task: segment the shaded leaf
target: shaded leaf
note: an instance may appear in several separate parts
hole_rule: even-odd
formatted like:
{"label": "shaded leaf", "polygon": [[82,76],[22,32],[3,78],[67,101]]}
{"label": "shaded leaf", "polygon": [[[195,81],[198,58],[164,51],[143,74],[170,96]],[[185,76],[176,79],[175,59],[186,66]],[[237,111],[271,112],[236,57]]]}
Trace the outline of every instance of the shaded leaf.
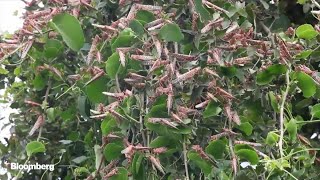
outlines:
{"label": "shaded leaf", "polygon": [[187,157],[188,155],[188,159],[189,159],[199,167],[204,173],[206,175],[210,174],[212,169],[212,165],[210,163],[203,159],[201,157],[198,153],[191,151],[189,153],[188,151]]}
{"label": "shaded leaf", "polygon": [[165,25],[161,28],[159,33],[160,37],[166,41],[170,41],[177,42],[181,41],[184,37],[184,36],[181,31],[179,26],[176,24],[170,23],[172,24],[167,24]]}
{"label": "shaded leaf", "polygon": [[124,147],[118,144],[114,143],[110,143],[106,145],[104,149],[104,153],[103,151],[105,157],[108,162],[109,160],[109,162],[118,158],[122,155],[121,152],[124,148]]}
{"label": "shaded leaf", "polygon": [[216,159],[220,159],[223,158],[224,151],[226,150],[226,143],[222,140],[218,140],[210,142],[208,146],[205,149],[206,153],[207,153],[211,155]]}

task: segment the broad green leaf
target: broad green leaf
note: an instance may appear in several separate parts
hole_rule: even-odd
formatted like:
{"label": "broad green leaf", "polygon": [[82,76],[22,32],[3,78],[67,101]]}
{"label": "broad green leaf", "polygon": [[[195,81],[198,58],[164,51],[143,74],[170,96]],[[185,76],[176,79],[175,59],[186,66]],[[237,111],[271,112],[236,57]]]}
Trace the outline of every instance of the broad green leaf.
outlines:
{"label": "broad green leaf", "polygon": [[275,132],[269,132],[267,136],[265,141],[266,143],[267,144],[271,146],[275,145],[278,141],[279,137]]}
{"label": "broad green leaf", "polygon": [[117,73],[120,65],[120,62],[119,57],[120,59],[118,52],[116,52],[114,53],[110,56],[106,62],[106,72],[109,76],[111,79],[115,79]]}
{"label": "broad green leaf", "polygon": [[314,28],[312,25],[308,24],[302,24],[304,25],[300,25],[296,30],[296,34],[298,38],[300,38],[308,40],[315,38],[318,34],[318,33]]}
{"label": "broad green leaf", "polygon": [[61,54],[62,53],[64,48],[62,43],[58,40],[54,39],[49,39],[44,46],[44,55],[48,58],[54,58]]}
{"label": "broad green leaf", "polygon": [[32,83],[33,83],[34,88],[39,91],[43,89],[46,85],[46,81],[42,76],[41,74],[37,74],[35,77],[35,78]]}
{"label": "broad green leaf", "polygon": [[259,162],[259,158],[257,154],[254,150],[246,149],[241,149],[237,151],[236,150],[236,154],[239,158],[240,156],[240,159],[246,160],[248,161],[253,165],[257,164]]}
{"label": "broad green leaf", "polygon": [[107,135],[111,132],[112,132],[113,129],[117,127],[117,122],[112,116],[108,116],[102,121],[101,126],[102,133],[103,135]]}
{"label": "broad green leaf", "polygon": [[289,134],[290,139],[293,141],[296,139],[297,131],[297,124],[295,119],[291,119],[286,125],[286,129]]}
{"label": "broad green leaf", "polygon": [[212,19],[212,15],[210,13],[203,5],[202,0],[194,0],[195,10],[198,14],[199,12],[200,17],[202,21],[208,21]]}
{"label": "broad green leaf", "polygon": [[83,116],[83,118],[88,119],[90,115],[90,105],[86,96],[79,96],[77,102],[77,109],[78,109],[81,116]]}
{"label": "broad green leaf", "polygon": [[213,167],[212,166],[210,163],[203,159],[201,157],[198,153],[191,151],[187,154],[189,160],[190,160],[200,168],[204,173],[206,175],[210,174]]}
{"label": "broad green leaf", "polygon": [[106,145],[104,149],[104,155],[107,161],[109,161],[109,162],[118,158],[121,156],[121,152],[124,148],[124,147],[116,143],[110,143]]}
{"label": "broad green leaf", "polygon": [[46,150],[45,145],[42,143],[38,141],[31,141],[33,142],[29,142],[26,146],[26,151],[28,156],[30,156],[36,153],[41,152],[45,152]]}
{"label": "broad green leaf", "polygon": [[252,125],[248,122],[243,122],[245,123],[241,123],[239,126],[235,127],[240,130],[246,134],[248,136],[250,136],[252,133],[253,129]]}
{"label": "broad green leaf", "polygon": [[168,116],[166,104],[161,104],[157,105],[152,106],[152,108],[151,109],[147,116],[148,117],[166,118],[170,117]]}
{"label": "broad green leaf", "polygon": [[0,67],[0,74],[1,74],[5,75],[9,73],[10,72],[2,67]]}
{"label": "broad green leaf", "polygon": [[59,32],[65,42],[72,50],[77,51],[78,51],[83,47],[85,40],[83,31],[79,22],[75,17],[67,13],[63,13],[56,15],[52,20],[51,24],[53,28]]}
{"label": "broad green leaf", "polygon": [[170,41],[177,42],[181,41],[184,37],[184,36],[181,31],[179,26],[177,24],[171,23],[172,24],[167,24],[163,26],[160,30],[159,34],[161,38],[168,42]]}
{"label": "broad green leaf", "polygon": [[207,118],[218,115],[221,111],[222,109],[220,108],[218,103],[214,101],[210,101],[206,108],[205,109],[203,113],[203,117],[206,118]]}
{"label": "broad green leaf", "polygon": [[211,155],[216,159],[220,159],[223,158],[224,151],[226,150],[226,143],[222,140],[217,140],[210,142],[208,146],[205,149],[206,153],[210,154]]}
{"label": "broad green leaf", "polygon": [[305,59],[309,57],[312,53],[314,51],[310,50],[306,50],[299,53],[300,54],[295,55],[295,58],[301,59]]}
{"label": "broad green leaf", "polygon": [[304,97],[308,98],[312,96],[316,93],[316,85],[314,81],[310,76],[303,72],[297,72],[296,75],[298,82],[298,87],[302,90],[303,94]]}
{"label": "broad green leaf", "polygon": [[133,31],[129,28],[124,29],[121,33],[120,31],[120,33],[114,40],[111,45],[111,48],[113,52],[117,49],[115,48],[124,47],[128,47],[132,45],[135,41],[135,36],[134,31]]}
{"label": "broad green leaf", "polygon": [[117,174],[114,175],[109,178],[109,180],[128,180],[128,172],[125,168],[121,167],[117,167]]}
{"label": "broad green leaf", "polygon": [[288,68],[284,65],[279,64],[275,64],[270,66],[265,70],[257,74],[257,84],[260,85],[265,85],[270,83],[275,77],[285,73],[287,69]]}
{"label": "broad green leaf", "polygon": [[135,18],[143,25],[152,21],[156,20],[155,16],[154,15],[154,14],[149,11],[141,10],[139,10],[136,14]]}
{"label": "broad green leaf", "polygon": [[144,34],[144,28],[142,24],[137,20],[133,19],[135,20],[130,21],[129,26],[135,33],[135,34],[140,35]]}
{"label": "broad green leaf", "polygon": [[318,118],[320,118],[320,104],[314,104],[316,105],[312,106],[311,113],[312,116]]}
{"label": "broad green leaf", "polygon": [[102,103],[107,99],[105,95],[102,94],[102,92],[106,91],[108,81],[106,77],[104,76],[103,76],[98,79],[94,81],[87,85],[85,91],[88,98],[91,102],[96,103]]}

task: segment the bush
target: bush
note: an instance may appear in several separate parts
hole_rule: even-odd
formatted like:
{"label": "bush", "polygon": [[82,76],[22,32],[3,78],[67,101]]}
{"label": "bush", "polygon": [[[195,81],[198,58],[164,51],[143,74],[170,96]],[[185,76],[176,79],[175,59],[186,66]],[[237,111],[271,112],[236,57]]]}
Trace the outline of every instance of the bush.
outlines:
{"label": "bush", "polygon": [[[69,0],[65,2],[58,0],[43,1],[44,7],[39,7],[36,0],[28,4],[24,27],[11,37],[6,37],[1,45],[2,66],[0,70],[2,86],[7,85],[6,93],[13,97],[12,108],[18,108],[20,113],[11,115],[10,121],[14,123],[12,136],[0,147],[4,166],[8,166],[12,163],[26,164],[55,164],[55,171],[33,170],[28,173],[7,168],[11,175],[24,179],[112,179],[116,180],[137,179],[317,179],[319,173],[317,153],[317,142],[308,139],[315,123],[320,121],[318,98],[320,94],[318,70],[319,44],[318,39],[319,29],[317,25],[305,24],[291,27],[290,19],[283,4],[270,4],[263,0],[238,2],[197,0],[159,1],[132,1]],[[298,1],[306,6],[315,2]],[[22,81],[15,81],[18,76]]]}

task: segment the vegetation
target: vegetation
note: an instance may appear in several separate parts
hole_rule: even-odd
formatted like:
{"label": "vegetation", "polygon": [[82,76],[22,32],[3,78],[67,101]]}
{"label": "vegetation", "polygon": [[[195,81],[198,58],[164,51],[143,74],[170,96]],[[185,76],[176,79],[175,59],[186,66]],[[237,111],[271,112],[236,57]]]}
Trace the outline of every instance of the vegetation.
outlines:
{"label": "vegetation", "polygon": [[[320,52],[318,19],[320,5],[313,0],[286,1],[268,1],[184,0],[169,1],[157,0],[137,0],[133,1],[119,0],[33,0],[28,5],[23,28],[15,34],[2,37],[1,49],[0,88],[6,87],[6,94],[2,99],[3,103],[13,98],[11,107],[19,109],[20,114],[11,114],[10,121],[13,125],[12,135],[5,144],[0,144],[2,166],[7,167],[9,174],[22,179],[103,179],[120,180],[195,179],[318,179],[320,173],[319,166],[320,160],[317,155],[319,142],[308,139],[316,129],[320,112],[319,60]],[[55,164],[55,171],[33,170],[26,172],[10,169],[10,162],[22,164]],[[290,14],[292,7],[303,9],[302,14]],[[305,17],[300,21],[294,17]],[[5,174],[0,179],[7,179]]]}

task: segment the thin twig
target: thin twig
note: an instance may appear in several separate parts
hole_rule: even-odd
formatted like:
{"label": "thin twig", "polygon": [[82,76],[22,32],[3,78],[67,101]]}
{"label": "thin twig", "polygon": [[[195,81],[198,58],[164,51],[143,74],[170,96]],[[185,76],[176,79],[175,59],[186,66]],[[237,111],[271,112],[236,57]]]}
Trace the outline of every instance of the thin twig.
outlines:
{"label": "thin twig", "polygon": [[190,180],[189,176],[188,167],[187,156],[186,141],[186,137],[184,137],[183,147],[183,151],[184,163],[186,178],[186,180]]}
{"label": "thin twig", "polygon": [[280,130],[279,147],[281,159],[284,155],[283,150],[283,145],[284,129],[284,107],[286,99],[287,98],[290,86],[290,81],[289,77],[290,73],[290,69],[288,69],[286,73],[286,88],[284,94],[283,94],[281,103],[280,108],[279,122],[280,124]]}

